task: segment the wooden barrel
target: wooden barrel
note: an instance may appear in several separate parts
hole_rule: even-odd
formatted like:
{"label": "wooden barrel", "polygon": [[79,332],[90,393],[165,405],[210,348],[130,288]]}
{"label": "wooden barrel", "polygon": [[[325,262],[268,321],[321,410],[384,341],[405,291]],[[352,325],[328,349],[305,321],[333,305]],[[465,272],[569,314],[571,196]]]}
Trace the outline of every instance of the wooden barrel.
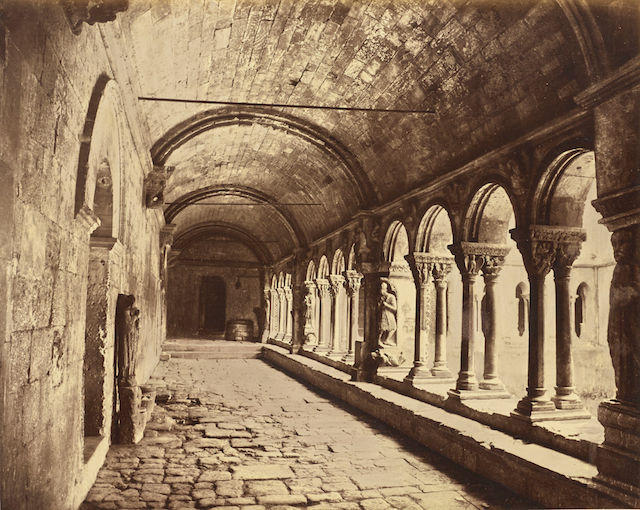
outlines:
{"label": "wooden barrel", "polygon": [[229,341],[253,341],[253,321],[246,319],[237,319],[233,320],[229,320],[226,324],[225,339]]}

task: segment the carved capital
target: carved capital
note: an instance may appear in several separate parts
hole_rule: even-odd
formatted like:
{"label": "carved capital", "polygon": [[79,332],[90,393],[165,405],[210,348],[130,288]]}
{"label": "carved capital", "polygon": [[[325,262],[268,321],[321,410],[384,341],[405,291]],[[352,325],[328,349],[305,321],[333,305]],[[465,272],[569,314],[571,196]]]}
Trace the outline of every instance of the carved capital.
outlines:
{"label": "carved capital", "polygon": [[421,286],[425,286],[429,283],[433,269],[434,261],[433,256],[426,253],[416,252],[405,257],[413,273],[416,284]]}
{"label": "carved capital", "polygon": [[433,277],[436,284],[440,284],[446,281],[448,275],[451,271],[453,266],[453,257],[440,257],[433,263]]}
{"label": "carved capital", "polygon": [[318,295],[322,300],[327,295],[329,288],[330,285],[328,280],[324,279],[316,279],[315,282],[318,291]]}
{"label": "carved capital", "polygon": [[340,290],[345,284],[345,278],[340,275],[330,275],[329,278],[330,289],[331,295],[335,298],[339,294]]}
{"label": "carved capital", "polygon": [[363,277],[363,275],[354,270],[348,270],[343,273],[345,277],[346,290],[349,297],[352,298],[359,292],[361,284]]}
{"label": "carved capital", "polygon": [[283,290],[283,291],[286,301],[290,303],[292,301],[293,295],[292,289],[289,287],[285,287]]}
{"label": "carved capital", "polygon": [[164,204],[164,191],[168,180],[175,168],[168,166],[167,167],[154,165],[153,169],[145,178],[144,183],[145,203],[147,208],[151,208],[153,209],[162,207]]}
{"label": "carved capital", "polygon": [[129,0],[58,0],[65,14],[74,35],[79,35],[82,30],[82,22],[86,23],[90,25],[97,23],[103,23],[116,20],[116,13],[126,11],[129,6]]}
{"label": "carved capital", "polygon": [[543,277],[549,272],[556,262],[560,245],[578,244],[586,240],[586,233],[583,229],[568,227],[556,227],[544,225],[531,225],[528,229],[518,228],[511,231],[512,238],[515,240],[522,255],[526,270],[531,275]]}
{"label": "carved capital", "polygon": [[558,244],[556,251],[556,257],[553,268],[557,276],[565,276],[569,274],[571,267],[580,254],[581,248],[581,242],[567,242]]}

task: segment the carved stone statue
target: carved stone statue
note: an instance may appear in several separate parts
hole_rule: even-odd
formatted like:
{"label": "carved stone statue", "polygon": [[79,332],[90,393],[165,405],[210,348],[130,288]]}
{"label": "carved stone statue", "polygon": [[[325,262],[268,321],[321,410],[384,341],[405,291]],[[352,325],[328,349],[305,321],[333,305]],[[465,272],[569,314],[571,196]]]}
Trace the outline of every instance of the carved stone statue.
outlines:
{"label": "carved stone statue", "polygon": [[631,229],[621,229],[613,233],[611,239],[617,264],[614,270],[610,290],[610,307],[608,329],[608,339],[615,375],[617,390],[617,399],[622,402],[630,404],[636,407],[640,407],[640,271],[635,236]]}
{"label": "carved stone statue", "polygon": [[380,297],[378,305],[380,321],[379,324],[379,335],[378,342],[381,347],[397,345],[397,334],[396,336],[397,324],[396,318],[397,310],[397,301],[395,295],[390,291],[388,282],[382,282],[380,289]]}
{"label": "carved stone statue", "polygon": [[379,325],[378,348],[374,357],[375,361],[380,365],[393,366],[400,366],[405,360],[402,352],[398,352],[397,327],[397,301],[393,287],[389,282],[383,280],[380,287],[380,298],[378,303]]}
{"label": "carved stone statue", "polygon": [[131,295],[120,295],[118,299],[116,318],[116,337],[118,357],[118,381],[120,386],[127,386],[131,387],[136,386],[136,380],[135,376],[137,359],[137,354],[139,339],[140,317],[140,310],[134,306],[135,301],[135,297]]}
{"label": "carved stone statue", "polygon": [[315,344],[316,339],[314,329],[314,327],[315,295],[314,297],[313,288],[307,287],[304,299],[304,331],[305,343]]}

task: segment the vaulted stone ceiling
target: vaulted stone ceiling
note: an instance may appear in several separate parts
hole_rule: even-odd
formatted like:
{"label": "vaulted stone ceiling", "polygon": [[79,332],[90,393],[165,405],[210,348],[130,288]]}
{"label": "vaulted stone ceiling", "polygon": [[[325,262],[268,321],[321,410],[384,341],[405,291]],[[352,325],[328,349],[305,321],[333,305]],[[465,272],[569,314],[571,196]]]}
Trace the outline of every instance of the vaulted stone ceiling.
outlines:
{"label": "vaulted stone ceiling", "polygon": [[[118,31],[130,50],[129,57],[141,96],[239,102],[416,110],[435,110],[435,114],[370,113],[286,108],[216,106],[209,104],[139,101],[154,146],[151,153],[156,164],[176,166],[165,195],[181,232],[205,223],[234,224],[258,240],[282,240],[282,244],[269,243],[268,249],[275,260],[298,245],[308,243],[346,223],[359,210],[387,202],[575,108],[573,96],[606,71],[608,60],[597,52],[598,37],[589,38],[590,28],[575,22],[575,6],[583,2],[566,0],[462,1],[372,0],[345,2],[306,0],[209,0],[135,1],[120,19]],[[586,43],[597,48],[588,54]],[[190,204],[176,213],[182,202]]]}

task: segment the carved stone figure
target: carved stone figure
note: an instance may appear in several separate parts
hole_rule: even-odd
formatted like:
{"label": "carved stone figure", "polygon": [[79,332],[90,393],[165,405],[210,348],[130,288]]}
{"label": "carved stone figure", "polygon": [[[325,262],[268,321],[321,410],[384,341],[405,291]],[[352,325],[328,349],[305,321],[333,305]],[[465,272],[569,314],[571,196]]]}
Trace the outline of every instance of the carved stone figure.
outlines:
{"label": "carved stone figure", "polygon": [[315,309],[316,299],[313,294],[313,290],[311,287],[307,287],[307,292],[304,297],[304,335],[305,343],[309,343],[311,344],[315,343],[316,337],[313,327],[313,316]]}
{"label": "carved stone figure", "polygon": [[379,325],[379,335],[378,342],[381,347],[388,346],[397,346],[397,336],[395,335],[397,328],[396,313],[397,315],[397,300],[393,293],[389,292],[389,283],[382,281],[380,289],[380,298],[378,303],[380,320]]}
{"label": "carved stone figure", "polygon": [[84,22],[90,25],[112,21],[116,19],[116,14],[127,10],[129,6],[129,0],[58,0],[63,9],[70,25],[72,32],[76,35],[80,35],[82,28],[82,23]]}
{"label": "carved stone figure", "polygon": [[136,369],[140,322],[140,310],[134,306],[135,301],[135,297],[131,295],[120,295],[118,299],[116,318],[116,338],[118,354],[118,381],[120,386],[126,386],[131,387],[136,386],[136,380],[135,375]]}
{"label": "carved stone figure", "polygon": [[610,290],[610,307],[608,329],[608,339],[615,375],[617,390],[617,399],[640,408],[640,270],[637,251],[635,247],[635,235],[631,228],[614,231],[611,239],[617,264],[614,270]]}

